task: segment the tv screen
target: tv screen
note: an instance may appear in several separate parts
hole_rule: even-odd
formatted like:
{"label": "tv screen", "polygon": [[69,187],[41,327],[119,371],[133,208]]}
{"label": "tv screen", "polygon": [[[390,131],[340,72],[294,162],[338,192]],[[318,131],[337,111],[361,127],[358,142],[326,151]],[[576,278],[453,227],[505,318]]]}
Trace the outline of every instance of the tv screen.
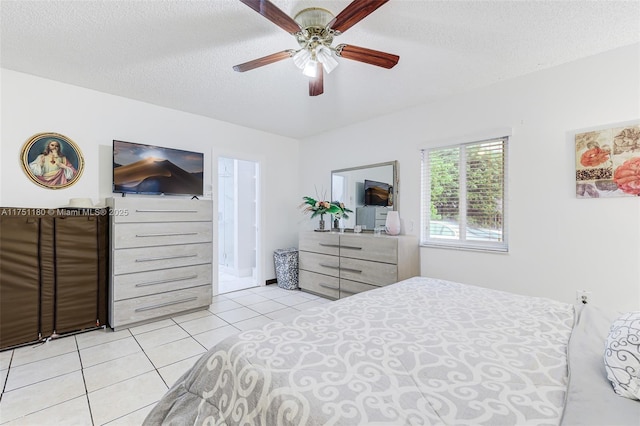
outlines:
{"label": "tv screen", "polygon": [[369,180],[364,181],[365,206],[388,206],[392,205],[390,196],[392,191],[392,186],[386,183]]}
{"label": "tv screen", "polygon": [[113,140],[113,192],[118,193],[187,195],[201,196],[203,192],[203,175],[204,157],[203,153],[194,152],[123,141]]}

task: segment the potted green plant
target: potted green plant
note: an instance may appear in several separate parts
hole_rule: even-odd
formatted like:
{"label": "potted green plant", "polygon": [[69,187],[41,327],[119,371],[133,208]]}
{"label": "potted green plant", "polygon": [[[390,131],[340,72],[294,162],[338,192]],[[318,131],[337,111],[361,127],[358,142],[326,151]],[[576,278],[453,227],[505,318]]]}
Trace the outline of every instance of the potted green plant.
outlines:
{"label": "potted green plant", "polygon": [[330,231],[325,227],[324,214],[333,214],[334,217],[341,218],[341,217],[348,218],[347,212],[348,213],[353,211],[344,206],[344,204],[336,201],[325,201],[316,199],[308,196],[303,197],[304,202],[300,206],[305,214],[310,214],[310,218],[320,216],[319,227],[315,231]]}

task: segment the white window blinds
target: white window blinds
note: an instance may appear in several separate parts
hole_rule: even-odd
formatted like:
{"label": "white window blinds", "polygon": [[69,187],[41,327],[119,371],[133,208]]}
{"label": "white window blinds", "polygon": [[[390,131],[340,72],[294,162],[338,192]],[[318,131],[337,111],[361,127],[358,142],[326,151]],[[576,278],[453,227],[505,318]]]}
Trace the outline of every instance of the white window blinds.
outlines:
{"label": "white window blinds", "polygon": [[487,140],[438,148],[422,150],[422,244],[486,250],[507,251],[506,228],[506,204],[507,194],[506,181],[508,136]]}

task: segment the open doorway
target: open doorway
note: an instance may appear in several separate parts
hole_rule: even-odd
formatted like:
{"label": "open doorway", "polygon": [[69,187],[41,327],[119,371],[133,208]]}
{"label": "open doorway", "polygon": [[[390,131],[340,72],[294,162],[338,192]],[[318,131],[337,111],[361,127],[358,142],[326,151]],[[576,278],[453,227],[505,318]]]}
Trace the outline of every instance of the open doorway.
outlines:
{"label": "open doorway", "polygon": [[258,286],[257,255],[258,229],[257,225],[258,221],[257,206],[259,170],[257,162],[223,157],[219,157],[218,162],[218,293],[221,294]]}

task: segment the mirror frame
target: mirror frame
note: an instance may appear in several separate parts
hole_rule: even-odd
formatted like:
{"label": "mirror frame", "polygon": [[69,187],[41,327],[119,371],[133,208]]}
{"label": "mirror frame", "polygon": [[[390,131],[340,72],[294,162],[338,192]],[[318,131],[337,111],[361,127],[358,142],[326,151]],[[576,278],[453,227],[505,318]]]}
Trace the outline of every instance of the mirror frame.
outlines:
{"label": "mirror frame", "polygon": [[[334,174],[358,170],[361,170],[386,166],[392,166],[393,203],[392,210],[399,211],[399,181],[398,160],[393,160],[393,161],[377,163],[353,167],[333,170],[331,172],[331,200],[335,200],[334,196],[333,179]],[[373,232],[373,230],[366,229],[366,232]],[[353,209],[355,215],[355,206]],[[349,230],[354,228],[345,228]],[[332,221],[334,219],[332,214]]]}

